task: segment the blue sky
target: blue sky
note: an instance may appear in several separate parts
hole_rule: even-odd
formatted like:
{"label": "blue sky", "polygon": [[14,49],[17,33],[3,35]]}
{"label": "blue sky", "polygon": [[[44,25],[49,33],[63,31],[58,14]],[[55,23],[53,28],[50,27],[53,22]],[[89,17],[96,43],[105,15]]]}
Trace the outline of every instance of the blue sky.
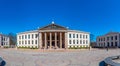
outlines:
{"label": "blue sky", "polygon": [[96,36],[104,34],[111,31],[115,31],[120,32],[120,1],[118,0],[0,0],[0,32],[7,34],[7,33],[11,32],[15,33],[22,32],[24,31],[37,29],[38,27],[42,27],[51,23],[51,22],[54,18],[55,23],[69,28],[70,29],[80,30],[89,32],[95,35]]}

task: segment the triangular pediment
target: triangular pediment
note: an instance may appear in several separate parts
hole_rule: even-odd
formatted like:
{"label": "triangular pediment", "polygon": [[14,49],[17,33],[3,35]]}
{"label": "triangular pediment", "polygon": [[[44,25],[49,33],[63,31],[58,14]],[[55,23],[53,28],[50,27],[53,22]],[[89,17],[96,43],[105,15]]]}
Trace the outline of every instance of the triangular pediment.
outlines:
{"label": "triangular pediment", "polygon": [[40,30],[67,30],[67,28],[60,26],[56,24],[51,24],[49,25],[48,25],[44,27],[39,29]]}

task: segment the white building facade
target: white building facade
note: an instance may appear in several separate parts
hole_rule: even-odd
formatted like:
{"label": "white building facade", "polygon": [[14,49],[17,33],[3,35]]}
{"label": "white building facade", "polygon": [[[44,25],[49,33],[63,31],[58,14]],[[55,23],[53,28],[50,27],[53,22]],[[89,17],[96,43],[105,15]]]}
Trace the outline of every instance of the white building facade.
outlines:
{"label": "white building facade", "polygon": [[22,47],[37,47],[38,49],[38,31],[36,29],[35,31],[31,31],[19,33],[17,36],[17,46]]}
{"label": "white building facade", "polygon": [[1,34],[0,35],[0,47],[9,47],[10,45],[10,38],[8,36]]}
{"label": "white building facade", "polygon": [[97,46],[100,47],[120,47],[120,33],[118,32],[111,32],[107,33],[107,34],[102,36],[98,36],[96,40],[97,42]]}
{"label": "white building facade", "polygon": [[74,30],[70,30],[66,28],[53,23],[52,21],[52,24],[50,24],[42,28],[40,28],[37,30],[22,32],[17,34],[17,47],[27,47],[31,48],[31,47],[43,49],[54,49],[52,48],[56,49],[60,48],[60,49],[64,48],[68,49],[66,48],[73,47],[89,47],[90,43],[90,33],[88,32],[78,31]]}
{"label": "white building facade", "polygon": [[68,47],[75,47],[73,46],[78,47],[89,47],[90,41],[90,37],[89,33],[87,33],[79,31],[69,30],[67,34],[68,34]]}

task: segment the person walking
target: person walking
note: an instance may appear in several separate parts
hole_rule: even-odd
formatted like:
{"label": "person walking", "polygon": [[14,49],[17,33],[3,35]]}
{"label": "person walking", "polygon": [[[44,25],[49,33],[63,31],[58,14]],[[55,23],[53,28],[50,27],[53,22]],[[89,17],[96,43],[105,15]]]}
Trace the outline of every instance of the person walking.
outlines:
{"label": "person walking", "polygon": [[108,48],[107,46],[107,50],[108,52]]}

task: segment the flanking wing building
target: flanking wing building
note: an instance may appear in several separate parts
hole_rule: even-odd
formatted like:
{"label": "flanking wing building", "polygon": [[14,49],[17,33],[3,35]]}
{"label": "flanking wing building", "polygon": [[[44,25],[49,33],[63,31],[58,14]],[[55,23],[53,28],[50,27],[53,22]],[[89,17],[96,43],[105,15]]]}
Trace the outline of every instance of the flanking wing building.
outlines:
{"label": "flanking wing building", "polygon": [[51,23],[53,24],[50,24],[44,27],[40,28],[36,30],[34,30],[23,32],[17,33],[17,47],[26,47],[33,48],[48,49],[61,49],[65,48],[66,49],[72,47],[89,47],[90,45],[90,34],[91,33],[82,31],[74,30],[69,30],[68,28],[58,25],[53,22]]}
{"label": "flanking wing building", "polygon": [[118,32],[110,32],[102,36],[98,36],[96,40],[97,42],[97,47],[120,47],[120,33]]}
{"label": "flanking wing building", "polygon": [[0,47],[9,47],[10,45],[10,39],[7,35],[1,34],[0,35]]}

